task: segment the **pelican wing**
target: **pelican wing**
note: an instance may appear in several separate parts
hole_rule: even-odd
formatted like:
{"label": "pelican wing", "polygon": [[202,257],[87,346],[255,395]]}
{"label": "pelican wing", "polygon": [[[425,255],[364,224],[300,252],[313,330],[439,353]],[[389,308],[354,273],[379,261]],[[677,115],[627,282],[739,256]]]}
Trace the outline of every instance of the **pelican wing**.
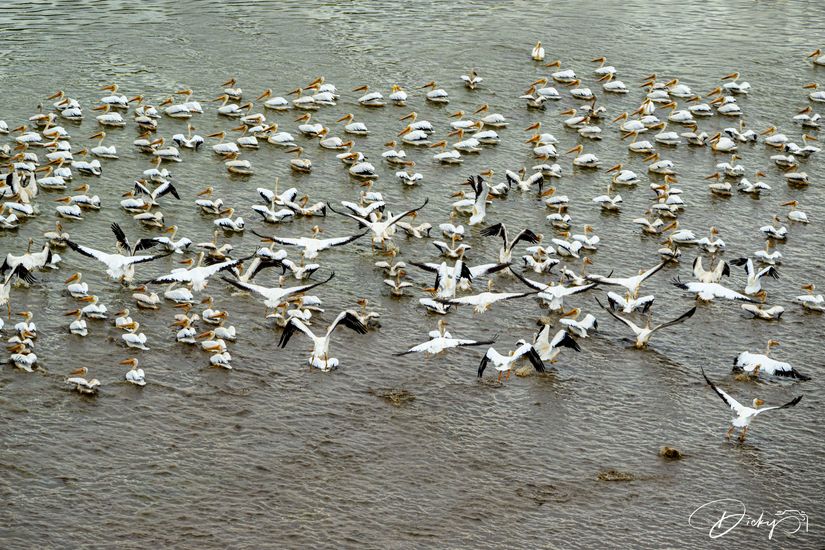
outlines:
{"label": "pelican wing", "polygon": [[422,205],[416,208],[408,210],[396,215],[390,217],[387,223],[387,227],[390,227],[395,224],[403,218],[416,212],[422,209],[428,204],[430,198],[426,198]]}
{"label": "pelican wing", "polygon": [[329,326],[326,333],[327,338],[338,326],[344,326],[354,331],[359,334],[367,334],[367,328],[355,315],[352,311],[346,310],[341,312]]}
{"label": "pelican wing", "polygon": [[349,243],[365,235],[369,231],[366,231],[359,234],[343,237],[324,239],[322,241],[324,247],[330,247],[341,246]]}
{"label": "pelican wing", "polygon": [[800,402],[803,396],[799,395],[791,401],[780,406],[773,406],[765,407],[757,409],[753,416],[755,416],[769,410],[775,410],[780,409],[789,408],[794,406]]}
{"label": "pelican wing", "polygon": [[545,372],[544,364],[534,347],[530,343],[525,343],[515,350],[513,356],[515,358],[526,357],[534,367],[537,372]]}
{"label": "pelican wing", "polygon": [[554,349],[560,347],[568,347],[578,352],[582,351],[579,345],[572,337],[568,331],[562,329],[558,331],[550,342],[550,347]]}
{"label": "pelican wing", "polygon": [[496,264],[495,263],[483,264],[469,268],[470,277],[467,278],[473,279],[477,277],[485,276],[508,268],[511,264],[509,262]]}
{"label": "pelican wing", "polygon": [[307,335],[310,339],[315,340],[315,335],[303,322],[293,316],[285,326],[278,344],[278,347],[283,348],[286,346],[292,335],[299,331]]}
{"label": "pelican wing", "polygon": [[619,316],[613,312],[610,308],[606,307],[596,298],[598,305],[615,319],[623,323],[629,327],[635,334],[639,334],[641,331],[641,329],[631,321],[625,318]]}
{"label": "pelican wing", "polygon": [[720,389],[709,380],[702,368],[702,374],[707,383],[734,412],[739,415],[746,409],[743,405],[733,398],[727,393]]}
{"label": "pelican wing", "polygon": [[667,322],[661,324],[651,329],[651,333],[667,327],[679,324],[683,322],[692,317],[695,312],[697,308],[695,306],[677,318]]}

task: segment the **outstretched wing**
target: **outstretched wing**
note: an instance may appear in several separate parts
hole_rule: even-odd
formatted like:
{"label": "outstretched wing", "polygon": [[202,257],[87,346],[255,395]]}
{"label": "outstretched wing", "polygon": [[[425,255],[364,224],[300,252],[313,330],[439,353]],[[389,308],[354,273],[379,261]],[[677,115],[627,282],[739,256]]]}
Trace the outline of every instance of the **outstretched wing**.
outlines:
{"label": "outstretched wing", "polygon": [[115,237],[117,242],[126,250],[131,251],[132,249],[128,239],[120,226],[116,221],[111,224],[111,229]]}
{"label": "outstretched wing", "polygon": [[429,202],[429,198],[425,198],[424,203],[420,206],[416,208],[405,211],[397,215],[390,217],[387,223],[387,227],[390,227],[395,224],[403,218],[416,212],[424,208]]}
{"label": "outstretched wing", "polygon": [[329,326],[326,333],[327,337],[339,326],[344,326],[354,331],[359,334],[367,334],[367,328],[349,309],[341,312]]}
{"label": "outstretched wing", "polygon": [[365,235],[370,231],[366,231],[359,234],[353,235],[352,236],[324,239],[322,242],[328,247],[341,246],[349,243]]}
{"label": "outstretched wing", "polygon": [[282,298],[295,294],[306,292],[314,288],[324,284],[328,282],[335,276],[335,272],[332,272],[329,277],[325,280],[309,284],[292,287],[286,289],[282,289],[284,293]]}
{"label": "outstretched wing", "polygon": [[559,330],[550,342],[550,348],[567,347],[573,349],[578,352],[580,352],[581,348],[574,338],[565,330]]}
{"label": "outstretched wing", "polygon": [[285,326],[278,344],[278,347],[283,348],[286,346],[292,335],[299,331],[302,332],[310,338],[314,340],[315,336],[309,328],[301,321],[294,317],[293,316]]}
{"label": "outstretched wing", "polygon": [[768,410],[775,410],[780,409],[789,408],[794,406],[800,402],[803,396],[801,395],[795,398],[791,401],[783,405],[779,406],[773,406],[760,408],[754,413],[754,417],[755,416],[764,412]]}
{"label": "outstretched wing", "polygon": [[697,308],[695,306],[677,318],[667,322],[661,324],[651,329],[651,333],[659,330],[660,329],[679,324],[683,322],[692,317],[695,312]]}
{"label": "outstretched wing", "polygon": [[[702,368],[702,374],[707,383],[735,413],[740,414],[745,408],[743,405],[712,383],[706,375]],[[793,406],[788,404],[784,406]]]}
{"label": "outstretched wing", "polygon": [[95,259],[104,263],[108,263],[108,261],[113,255],[94,249],[80,245],[70,240],[66,240],[67,246],[73,250],[85,256]]}
{"label": "outstretched wing", "polygon": [[641,329],[631,321],[619,316],[613,312],[610,308],[605,307],[596,297],[595,299],[600,307],[608,313],[615,319],[623,323],[633,330],[634,334],[639,334],[641,331]]}
{"label": "outstretched wing", "polygon": [[526,357],[534,367],[537,372],[545,372],[544,364],[534,347],[530,343],[526,343],[515,350],[514,355],[516,357]]}

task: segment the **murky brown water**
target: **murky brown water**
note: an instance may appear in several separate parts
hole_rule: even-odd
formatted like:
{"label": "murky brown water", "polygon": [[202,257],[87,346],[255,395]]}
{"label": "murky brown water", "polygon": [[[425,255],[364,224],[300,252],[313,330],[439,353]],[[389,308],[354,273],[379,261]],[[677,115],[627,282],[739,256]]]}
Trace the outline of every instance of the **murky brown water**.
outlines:
{"label": "murky brown water", "polygon": [[[208,289],[240,332],[231,372],[209,369],[207,355],[176,344],[168,326],[175,309],[135,314],[153,349],[139,354],[150,384],[140,390],[120,381],[126,369],[116,363],[129,355],[111,324],[90,322],[89,338],[69,337],[63,313],[76,306],[63,292],[62,280],[78,268],[111,312],[130,304],[129,294],[107,281],[98,264],[67,251],[60,273],[40,273],[41,284],[12,294],[15,307],[31,307],[40,332],[36,350],[46,372],[28,375],[5,365],[0,372],[2,547],[391,547],[650,548],[711,546],[707,533],[688,527],[688,515],[701,504],[722,497],[740,498],[754,514],[793,507],[808,512],[811,532],[768,542],[766,529],[741,528],[720,540],[738,547],[822,547],[824,434],[818,424],[822,402],[821,316],[806,314],[790,302],[802,283],[822,280],[822,155],[804,165],[815,183],[804,191],[788,189],[762,144],[739,147],[748,170],[766,169],[772,190],[757,201],[739,194],[725,201],[709,197],[703,179],[721,158],[682,146],[666,152],[678,167],[688,207],[680,223],[702,235],[714,224],[728,244],[727,259],[749,254],[763,245],[759,230],[787,199],[798,198],[813,224],[792,227],[779,280],[767,283],[772,301],[787,307],[781,323],[751,321],[731,302],[701,306],[690,323],[655,337],[649,352],[626,349],[624,328],[596,310],[592,294],[570,301],[599,316],[601,330],[576,353],[564,353],[552,376],[515,379],[501,387],[475,381],[480,351],[461,351],[436,358],[388,356],[424,339],[437,320],[424,314],[413,298],[390,300],[366,241],[321,254],[321,263],[338,277],[317,292],[328,309],[319,326],[363,295],[381,312],[384,327],[363,337],[341,331],[332,347],[343,367],[334,373],[307,372],[305,339],[276,350],[278,333],[263,320],[259,302],[236,297],[218,280]],[[630,87],[652,71],[706,93],[727,73],[738,69],[755,90],[741,102],[749,126],[759,130],[774,122],[798,142],[801,133],[789,118],[807,104],[801,85],[824,77],[803,59],[816,45],[823,8],[813,3],[681,3],[677,9],[656,2],[519,2],[505,6],[483,2],[348,3],[266,2],[187,3],[159,0],[140,2],[5,2],[0,8],[0,117],[14,127],[35,112],[36,104],[60,87],[81,100],[88,115],[101,86],[116,80],[125,94],[143,93],[155,103],[180,86],[192,86],[198,100],[212,99],[225,79],[235,75],[248,96],[270,87],[282,95],[322,74],[344,92],[339,105],[315,116],[326,124],[351,111],[374,132],[356,140],[382,174],[377,184],[393,210],[431,198],[419,221],[447,222],[451,192],[468,175],[492,166],[498,173],[534,164],[521,129],[538,119],[569,149],[579,136],[562,128],[559,112],[574,105],[569,97],[536,115],[515,97],[546,70],[528,59],[536,38],[597,91],[590,58],[604,53]],[[416,189],[402,189],[378,155],[407,108],[359,109],[351,89],[364,83],[385,91],[395,82],[410,90],[434,78],[454,99],[447,109],[426,105],[419,91],[409,104],[445,134],[447,112],[486,103],[512,120],[500,145],[454,169],[435,166],[428,151],[411,151],[426,182]],[[210,184],[257,230],[302,235],[318,220],[298,220],[281,228],[263,227],[251,210],[257,186],[296,186],[316,200],[352,200],[359,191],[332,154],[304,141],[315,168],[311,176],[292,176],[285,152],[268,147],[245,155],[257,170],[251,179],[230,178],[208,147],[170,167],[183,201],[163,200],[163,213],[196,243],[212,236],[212,221],[195,213],[193,194]],[[656,264],[658,243],[629,223],[651,202],[646,183],[626,192],[621,215],[602,215],[590,201],[608,183],[604,173],[572,172],[566,158],[560,189],[570,197],[575,229],[589,222],[603,239],[592,271],[625,273]],[[129,235],[149,235],[117,207],[121,194],[149,163],[130,146],[136,132],[132,126],[108,132],[122,159],[104,163],[104,177],[88,180],[105,208],[65,227],[80,243],[111,248],[110,222],[121,219]],[[530,301],[513,301],[480,316],[465,308],[448,317],[453,334],[480,338],[499,333],[499,351],[532,334],[540,310]],[[746,446],[724,442],[727,412],[698,376],[700,366],[738,397],[783,402],[803,392],[802,405],[757,422]],[[734,354],[762,349],[769,336],[783,341],[776,354],[814,377],[809,383],[742,384],[727,376]],[[492,207],[487,218],[552,234],[536,197],[516,194]],[[693,304],[667,281],[677,274],[687,279],[694,252],[686,249],[684,265],[657,274],[645,288],[657,295],[656,318],[670,318]],[[15,232],[0,234],[0,252],[19,251],[54,223],[52,193],[39,197],[42,214]],[[641,174],[645,166],[606,128],[606,140],[586,144],[607,166],[620,161]],[[65,373],[81,364],[88,364],[105,387],[94,401],[63,390]],[[431,244],[398,237],[403,259],[436,260]],[[471,262],[493,259],[500,241],[478,238],[473,228]],[[374,395],[385,388],[404,388],[416,398],[399,408]],[[210,108],[193,122],[202,135],[228,126]],[[612,115],[638,106],[640,92],[603,100]],[[482,90],[466,92],[457,78],[472,66],[485,78]],[[334,215],[321,222],[328,235],[350,233],[355,226]],[[656,456],[665,443],[686,452],[685,460],[669,464]],[[97,129],[91,116],[78,128],[67,125],[80,145]],[[632,473],[636,481],[600,482],[597,474],[609,469]],[[251,253],[258,240],[250,233],[229,239],[242,254]],[[165,273],[174,263],[166,260],[140,267],[139,277]],[[186,124],[164,118],[158,134],[169,138]],[[293,113],[266,115],[294,131]],[[714,117],[701,124],[710,133],[731,123]],[[745,277],[737,269],[729,285],[741,289]],[[512,279],[498,278],[500,288],[516,288]],[[431,282],[420,273],[411,273],[422,286]]]}

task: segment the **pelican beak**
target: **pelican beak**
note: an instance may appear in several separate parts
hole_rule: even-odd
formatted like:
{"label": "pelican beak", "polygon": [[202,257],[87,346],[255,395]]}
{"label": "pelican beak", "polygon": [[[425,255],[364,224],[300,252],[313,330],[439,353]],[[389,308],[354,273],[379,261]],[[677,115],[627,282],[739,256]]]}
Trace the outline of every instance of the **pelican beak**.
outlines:
{"label": "pelican beak", "polygon": [[79,273],[75,273],[67,279],[65,280],[64,284],[68,284],[79,279],[80,275]]}

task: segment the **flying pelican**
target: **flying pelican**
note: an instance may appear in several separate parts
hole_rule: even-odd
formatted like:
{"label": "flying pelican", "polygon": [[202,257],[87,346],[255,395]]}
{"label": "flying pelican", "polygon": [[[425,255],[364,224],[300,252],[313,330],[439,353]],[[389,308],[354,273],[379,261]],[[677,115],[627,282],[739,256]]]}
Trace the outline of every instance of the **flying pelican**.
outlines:
{"label": "flying pelican", "polygon": [[727,439],[732,436],[736,428],[742,428],[739,437],[740,442],[744,442],[751,422],[759,414],[766,411],[793,407],[801,401],[802,395],[783,405],[777,406],[763,407],[764,401],[757,398],[753,399],[752,407],[744,406],[725,392],[713,384],[702,370],[703,377],[707,383],[733,411],[736,415],[731,422],[731,427],[726,434]]}
{"label": "flying pelican", "polygon": [[658,330],[679,324],[692,317],[696,310],[695,306],[677,318],[667,322],[651,327],[651,319],[649,314],[647,317],[646,322],[644,327],[640,327],[631,321],[616,314],[609,308],[602,305],[600,301],[596,298],[597,304],[614,318],[628,326],[634,332],[635,338],[634,346],[639,349],[646,348],[651,337]]}
{"label": "flying pelican", "polygon": [[341,312],[329,326],[323,336],[318,336],[301,321],[293,317],[286,325],[279,341],[278,346],[284,349],[293,334],[297,332],[302,332],[312,340],[313,346],[308,362],[310,367],[314,367],[326,372],[337,368],[339,364],[338,358],[329,357],[329,348],[331,335],[338,326],[344,326],[351,329],[359,334],[367,334],[367,327],[362,324],[352,312],[346,310]]}
{"label": "flying pelican", "polygon": [[545,372],[544,364],[532,344],[528,343],[523,340],[519,340],[516,344],[518,347],[507,355],[502,355],[492,347],[489,348],[483,357],[479,365],[477,375],[479,379],[483,377],[483,373],[489,363],[492,363],[498,373],[497,380],[500,384],[502,375],[506,372],[505,382],[509,379],[514,363],[523,358],[527,358],[537,372],[541,373]]}
{"label": "flying pelican", "polygon": [[494,343],[495,339],[491,340],[480,341],[467,339],[454,338],[446,329],[447,323],[445,320],[439,320],[437,324],[437,329],[428,333],[430,340],[417,345],[410,348],[406,351],[393,354],[396,356],[401,356],[413,353],[425,353],[433,355],[438,354],[448,349],[473,346],[488,345]]}
{"label": "flying pelican", "polygon": [[740,353],[734,360],[733,367],[733,372],[744,372],[753,377],[757,377],[761,373],[773,376],[785,377],[805,381],[812,379],[808,376],[800,373],[793,368],[789,363],[775,360],[769,356],[773,348],[779,346],[779,341],[772,339],[768,341],[764,354],[745,352]]}

